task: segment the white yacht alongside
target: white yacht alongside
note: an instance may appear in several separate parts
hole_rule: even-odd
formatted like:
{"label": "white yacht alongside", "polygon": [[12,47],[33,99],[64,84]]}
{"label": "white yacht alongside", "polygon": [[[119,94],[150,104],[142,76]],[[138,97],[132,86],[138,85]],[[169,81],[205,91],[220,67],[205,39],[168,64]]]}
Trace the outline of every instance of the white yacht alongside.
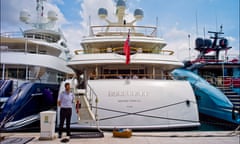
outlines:
{"label": "white yacht alongside", "polygon": [[[57,20],[57,14],[53,11],[49,11],[46,18],[44,14],[44,0],[36,0],[37,4],[36,8],[37,12],[37,22],[31,22],[30,17],[30,13],[25,10],[20,12],[20,20],[25,23],[33,26],[34,28],[20,32],[9,32],[1,33],[0,56],[0,78],[1,76],[0,85],[1,90],[0,93],[0,128],[9,122],[15,122],[20,121],[29,116],[37,114],[42,110],[56,108],[56,100],[60,83],[70,75],[74,74],[73,70],[67,66],[67,62],[70,57],[70,52],[66,44],[66,40],[60,30],[55,27],[55,23]],[[19,127],[24,124],[20,123]],[[7,125],[10,127],[11,123]]]}
{"label": "white yacht alongside", "polygon": [[26,81],[37,81],[45,83],[58,83],[65,78],[65,74],[73,74],[72,70],[66,66],[67,61],[70,57],[69,52],[70,52],[66,44],[66,40],[63,35],[61,31],[55,28],[54,25],[57,19],[57,14],[53,11],[48,11],[48,22],[46,22],[46,19],[43,14],[43,0],[37,0],[37,8],[38,18],[37,22],[29,22],[30,14],[26,10],[20,11],[20,20],[25,23],[33,25],[33,29],[27,30],[20,32],[9,32],[1,33],[1,68],[0,72],[2,80],[11,79],[16,79]]}
{"label": "white yacht alongside", "polygon": [[[131,23],[124,20],[126,4],[124,0],[118,0],[116,14],[118,18],[118,22],[112,22],[106,18],[107,14],[107,10],[101,7],[98,12],[99,16],[109,24],[105,26],[91,26],[89,36],[84,37],[81,43],[82,49],[76,50],[74,55],[67,65],[76,71],[77,78],[77,82],[69,80],[76,95],[76,110],[78,113],[73,113],[72,124],[72,128],[76,127],[89,128],[97,126],[106,129],[121,128],[144,129],[166,129],[177,128],[198,127],[200,124],[198,114],[197,103],[191,85],[186,81],[173,80],[169,74],[172,70],[183,66],[183,63],[178,60],[171,51],[163,49],[166,43],[163,39],[156,36],[157,28],[146,26],[135,26],[134,23],[143,17],[143,11],[137,8],[134,13],[135,18]],[[126,65],[126,58],[124,48],[127,42],[129,34],[130,59],[130,63]],[[78,104],[80,99],[81,107]]]}

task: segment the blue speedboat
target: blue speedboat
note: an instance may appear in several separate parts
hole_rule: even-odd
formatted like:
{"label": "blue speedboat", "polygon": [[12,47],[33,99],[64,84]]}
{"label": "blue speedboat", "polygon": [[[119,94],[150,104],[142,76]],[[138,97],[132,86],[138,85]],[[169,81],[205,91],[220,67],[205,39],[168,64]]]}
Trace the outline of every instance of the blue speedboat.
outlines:
{"label": "blue speedboat", "polygon": [[210,84],[205,80],[196,74],[188,70],[184,69],[177,69],[172,72],[174,78],[179,79],[187,80],[190,82],[196,96],[199,110],[200,113],[210,116],[214,117],[233,123],[240,124],[240,114],[238,109],[237,111],[237,109],[223,92],[214,86]]}
{"label": "blue speedboat", "polygon": [[[208,32],[214,34],[210,39],[196,38],[196,50],[200,52],[200,53],[196,60],[192,61],[185,61],[185,67],[181,69],[177,69],[172,72],[173,76],[178,79],[181,78],[188,80],[191,84],[195,94],[197,98],[198,104],[199,112],[206,115],[228,121],[233,123],[240,124],[240,119],[239,115],[240,107],[240,62],[238,58],[240,56],[231,56],[231,57],[227,55],[227,50],[232,48],[228,44],[227,38],[218,36],[224,34],[221,27],[221,32]],[[220,51],[225,51],[225,54],[222,59],[219,59]]]}
{"label": "blue speedboat", "polygon": [[0,80],[0,114],[3,108],[5,103],[11,95],[12,94],[13,86],[13,81],[11,80]]}
{"label": "blue speedboat", "polygon": [[49,110],[49,109],[56,110],[56,105],[58,94],[59,85],[55,84],[30,83],[24,83],[10,96],[8,100],[5,104],[2,110],[0,117],[0,128],[3,130],[17,130],[22,128],[33,124],[37,122],[39,126],[40,115],[39,112]]}

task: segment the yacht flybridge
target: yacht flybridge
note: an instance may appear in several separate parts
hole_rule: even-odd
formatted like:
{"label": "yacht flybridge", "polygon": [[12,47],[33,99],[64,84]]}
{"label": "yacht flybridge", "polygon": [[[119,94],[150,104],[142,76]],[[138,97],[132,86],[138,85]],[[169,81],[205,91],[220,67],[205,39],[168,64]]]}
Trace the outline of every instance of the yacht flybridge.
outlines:
{"label": "yacht flybridge", "polygon": [[[108,23],[106,26],[91,26],[89,36],[84,37],[81,42],[82,49],[76,50],[74,55],[68,64],[77,74],[76,80],[69,80],[76,95],[76,111],[78,112],[73,114],[72,123],[72,127],[86,127],[86,128],[98,126],[101,128],[110,129],[116,127],[138,129],[166,129],[177,128],[196,127],[200,125],[199,121],[197,105],[194,93],[189,82],[183,81],[173,80],[170,74],[172,70],[183,66],[183,63],[176,58],[173,51],[163,49],[166,43],[162,38],[157,37],[157,28],[148,26],[136,26],[135,22],[143,18],[143,11],[137,8],[134,13],[135,19],[129,23],[125,19],[125,11],[126,5],[124,0],[118,0],[116,7],[116,15],[118,18],[118,22],[112,22],[107,19],[107,10],[101,7],[98,11],[99,16]],[[126,58],[129,53],[129,64],[126,64]],[[78,106],[80,100],[81,107]],[[129,50],[127,54],[126,49]]]}

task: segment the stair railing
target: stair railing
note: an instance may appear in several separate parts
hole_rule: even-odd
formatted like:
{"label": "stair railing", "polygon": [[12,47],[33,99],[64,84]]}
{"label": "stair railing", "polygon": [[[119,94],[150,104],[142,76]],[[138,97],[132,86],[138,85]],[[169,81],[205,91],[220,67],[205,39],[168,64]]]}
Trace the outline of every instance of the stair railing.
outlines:
{"label": "stair railing", "polygon": [[[97,128],[101,131],[99,128],[99,124],[98,113],[98,96],[92,87],[88,84],[87,85],[86,91],[86,96],[90,106],[91,110],[94,108],[95,108],[95,116],[96,124]],[[93,103],[94,99],[95,97],[95,107]]]}

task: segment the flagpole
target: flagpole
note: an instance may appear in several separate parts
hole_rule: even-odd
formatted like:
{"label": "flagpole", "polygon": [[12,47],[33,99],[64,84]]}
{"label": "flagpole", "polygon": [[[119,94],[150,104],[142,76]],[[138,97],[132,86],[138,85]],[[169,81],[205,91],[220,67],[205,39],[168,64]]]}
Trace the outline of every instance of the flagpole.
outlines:
{"label": "flagpole", "polygon": [[130,60],[130,43],[129,45],[130,39],[130,28],[128,31],[127,38],[124,43],[124,51],[126,58],[126,64],[129,64]]}

